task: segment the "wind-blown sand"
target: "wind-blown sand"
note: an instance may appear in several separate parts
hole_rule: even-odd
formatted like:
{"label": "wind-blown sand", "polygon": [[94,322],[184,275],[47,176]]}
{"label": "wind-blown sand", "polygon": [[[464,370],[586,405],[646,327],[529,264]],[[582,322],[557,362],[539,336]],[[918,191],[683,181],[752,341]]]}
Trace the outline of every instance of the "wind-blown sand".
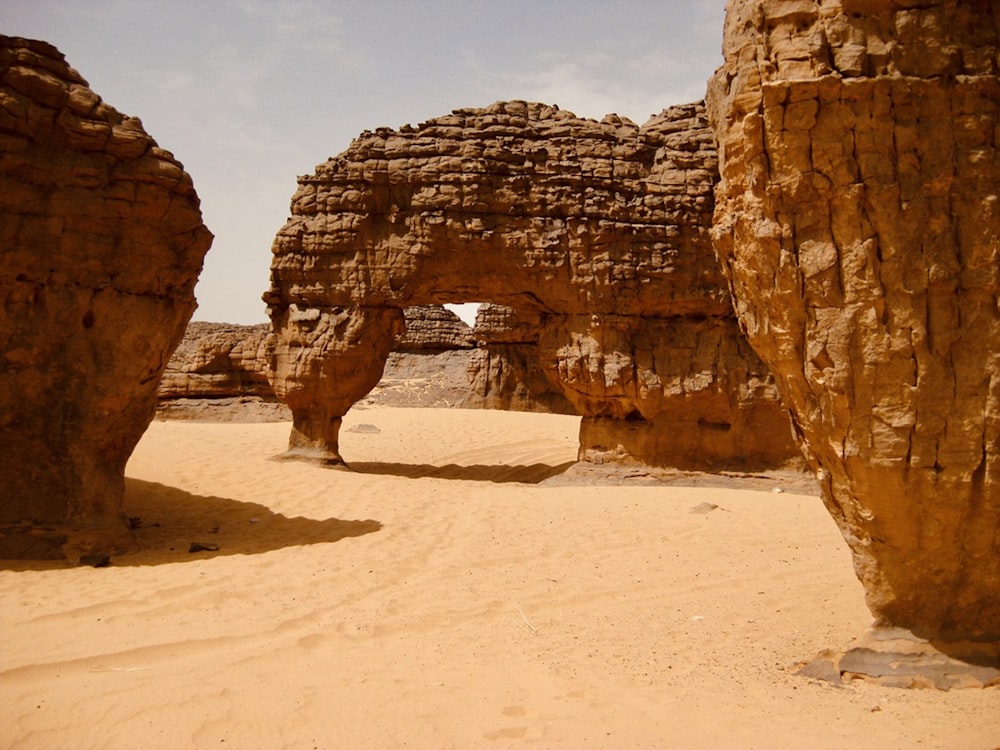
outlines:
{"label": "wind-blown sand", "polygon": [[[904,691],[858,682],[839,688],[792,675],[787,667],[863,632],[870,620],[842,538],[816,496],[757,489],[574,484],[573,474],[552,480],[575,459],[577,418],[536,414],[380,407],[353,410],[345,420],[341,447],[354,472],[270,459],[286,445],[288,424],[153,423],[128,466],[128,510],[147,549],[98,569],[0,561],[2,604],[0,668],[0,748],[467,748],[522,746],[573,748],[992,748],[1000,746],[1000,690]],[[191,542],[218,544],[218,551],[188,552]],[[360,424],[374,425],[379,432],[351,431]]]}

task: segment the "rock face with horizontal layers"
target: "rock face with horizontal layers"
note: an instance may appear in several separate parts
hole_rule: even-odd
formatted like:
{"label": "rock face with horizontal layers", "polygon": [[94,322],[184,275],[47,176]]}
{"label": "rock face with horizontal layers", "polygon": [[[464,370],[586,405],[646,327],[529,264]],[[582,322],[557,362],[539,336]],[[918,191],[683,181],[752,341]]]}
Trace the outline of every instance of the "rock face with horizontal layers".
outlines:
{"label": "rock face with horizontal layers", "polygon": [[247,396],[274,399],[268,378],[270,353],[269,346],[270,326],[266,324],[252,325],[235,325],[223,323],[193,322],[188,325],[183,338],[168,362],[158,389],[158,399],[163,400],[182,398],[221,398]]}
{"label": "rock face with horizontal layers", "polygon": [[581,455],[637,459],[652,464],[699,468],[755,468],[782,464],[797,457],[787,421],[766,370],[739,332],[709,238],[716,168],[714,145],[701,103],[669,108],[641,127],[611,114],[598,123],[542,103],[500,102],[484,109],[462,109],[419,125],[364,133],[344,152],[300,179],[289,220],[274,241],[270,289],[265,295],[275,334],[274,389],[295,415],[289,453],[339,463],[338,434],[341,416],[379,380],[385,358],[403,325],[402,309],[411,305],[474,301],[499,303],[538,320],[537,350],[544,373],[583,416]]}
{"label": "rock face with horizontal layers", "polygon": [[574,407],[544,373],[538,349],[538,339],[541,326],[541,316],[537,313],[522,313],[503,305],[486,303],[479,306],[473,332],[477,346],[468,363],[467,372],[471,391],[463,404],[464,407],[569,414],[576,414]]}
{"label": "rock face with horizontal layers", "polygon": [[157,382],[195,307],[193,289],[212,236],[204,226],[191,179],[169,152],[161,150],[136,119],[121,114],[101,100],[55,48],[42,42],[0,36],[0,322],[0,440],[5,454],[0,465],[0,555],[38,557],[100,553],[132,542],[123,511],[125,463],[154,413]]}
{"label": "rock face with horizontal layers", "polygon": [[403,352],[428,352],[458,349],[471,349],[475,344],[471,328],[453,312],[439,305],[421,305],[404,309],[405,332],[395,343],[393,350]]}
{"label": "rock face with horizontal layers", "polygon": [[[269,324],[237,325],[224,323],[192,322],[167,365],[157,393],[157,416],[162,418],[216,421],[283,421],[290,418],[287,408],[278,402],[268,378],[273,350]],[[465,373],[474,343],[471,328],[453,313],[440,306],[421,306],[404,309],[407,332],[395,342],[383,379],[373,393],[373,403],[401,406],[439,405],[455,406],[470,394]]]}
{"label": "rock face with horizontal layers", "polygon": [[771,368],[806,452],[820,472],[825,501],[847,540],[878,625],[896,625],[932,641],[1000,643],[1000,214],[998,32],[1000,10],[996,2],[902,2],[867,0],[816,3],[744,0],[729,2],[724,41],[725,62],[710,83],[709,108],[720,151],[721,177],[716,210],[716,243],[750,342]]}

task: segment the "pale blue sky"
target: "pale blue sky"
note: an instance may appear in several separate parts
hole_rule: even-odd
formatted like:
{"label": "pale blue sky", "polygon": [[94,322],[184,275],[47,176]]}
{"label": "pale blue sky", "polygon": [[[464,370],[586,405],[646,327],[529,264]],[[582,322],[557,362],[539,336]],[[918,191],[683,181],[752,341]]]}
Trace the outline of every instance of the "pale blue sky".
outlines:
{"label": "pale blue sky", "polygon": [[504,98],[547,102],[597,120],[612,111],[641,123],[666,106],[702,99],[709,75],[720,62],[724,0],[422,0],[4,0],[0,5],[0,33],[42,39],[55,44],[105,101],[126,114],[137,116],[161,146],[173,152],[193,177],[207,226],[217,235],[197,288],[199,307],[194,319],[247,323],[267,321],[260,295],[267,288],[271,241],[286,219],[297,176],[345,149],[361,130],[420,122],[460,107],[484,106]]}

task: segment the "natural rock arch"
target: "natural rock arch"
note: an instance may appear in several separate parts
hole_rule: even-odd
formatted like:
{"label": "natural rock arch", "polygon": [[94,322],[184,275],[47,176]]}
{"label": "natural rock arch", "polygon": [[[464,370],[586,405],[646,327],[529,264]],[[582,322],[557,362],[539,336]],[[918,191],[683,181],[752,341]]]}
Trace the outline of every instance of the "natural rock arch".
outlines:
{"label": "natural rock arch", "polygon": [[709,105],[719,143],[722,178],[716,212],[716,243],[751,343],[772,368],[806,450],[819,473],[825,502],[848,542],[878,626],[900,626],[936,643],[977,642],[996,659],[1000,650],[1000,174],[997,135],[1000,130],[997,2],[879,2],[775,3],[758,0],[730,1],[724,41],[725,62],[709,86]]}
{"label": "natural rock arch", "polygon": [[338,437],[341,416],[379,381],[384,361],[403,325],[402,308],[413,305],[473,301],[502,303],[536,326],[539,358],[546,375],[582,415],[581,458],[633,458],[649,463],[695,469],[774,467],[796,459],[797,453],[769,375],[740,334],[709,238],[717,171],[713,141],[701,103],[670,108],[641,127],[611,114],[599,123],[540,103],[501,102],[484,109],[463,109],[419,125],[365,132],[342,154],[318,166],[315,174],[300,178],[290,218],[274,241],[270,289],[265,295],[275,335],[272,380],[275,392],[295,415],[288,453],[340,464]]}

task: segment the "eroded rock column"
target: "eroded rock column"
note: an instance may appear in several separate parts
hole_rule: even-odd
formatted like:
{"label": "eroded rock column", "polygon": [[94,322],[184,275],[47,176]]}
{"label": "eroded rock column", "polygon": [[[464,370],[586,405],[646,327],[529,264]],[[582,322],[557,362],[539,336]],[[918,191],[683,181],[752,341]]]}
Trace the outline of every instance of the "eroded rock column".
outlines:
{"label": "eroded rock column", "polygon": [[342,418],[353,404],[373,388],[382,376],[386,360],[396,339],[405,329],[403,310],[396,308],[299,306],[277,304],[269,307],[273,326],[283,334],[273,338],[272,381],[277,397],[289,407],[293,414],[293,424],[285,457],[315,460],[330,465],[344,464],[339,449],[339,434]]}
{"label": "eroded rock column", "polygon": [[158,380],[196,305],[193,290],[212,236],[203,223],[192,181],[173,157],[145,133],[139,120],[121,114],[102,101],[56,49],[46,43],[0,36],[0,363],[0,555],[11,557],[70,557],[122,548],[132,541],[123,510],[125,463],[153,416]]}
{"label": "eroded rock column", "polygon": [[1000,642],[1000,210],[998,152],[997,3],[940,2],[776,2],[741,0],[729,3],[724,40],[725,62],[710,84],[709,109],[720,150],[721,183],[717,195],[715,239],[749,340],[771,369],[803,443],[821,475],[825,502],[846,537],[877,624],[901,626],[926,639]]}

